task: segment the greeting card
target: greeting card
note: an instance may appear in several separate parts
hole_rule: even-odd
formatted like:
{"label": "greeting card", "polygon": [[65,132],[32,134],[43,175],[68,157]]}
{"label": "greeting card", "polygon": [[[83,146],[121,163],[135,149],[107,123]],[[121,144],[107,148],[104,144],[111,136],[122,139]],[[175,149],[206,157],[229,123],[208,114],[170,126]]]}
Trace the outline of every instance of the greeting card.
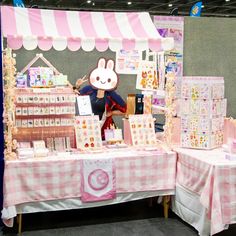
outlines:
{"label": "greeting card", "polygon": [[77,104],[76,108],[79,110],[75,113],[78,115],[92,115],[92,109],[90,97],[89,95],[84,95],[86,96],[78,96],[76,102],[77,100]]}

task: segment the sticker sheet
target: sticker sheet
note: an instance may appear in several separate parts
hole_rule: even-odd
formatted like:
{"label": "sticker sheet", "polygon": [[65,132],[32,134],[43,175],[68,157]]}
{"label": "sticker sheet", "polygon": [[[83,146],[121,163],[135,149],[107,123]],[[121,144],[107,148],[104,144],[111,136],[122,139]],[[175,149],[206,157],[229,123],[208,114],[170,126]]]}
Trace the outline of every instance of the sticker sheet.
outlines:
{"label": "sticker sheet", "polygon": [[147,145],[151,146],[156,144],[157,143],[155,133],[154,124],[154,120],[152,116],[153,115],[147,114],[143,115],[131,115],[130,114],[129,119],[131,134],[132,142],[134,146],[147,146]]}
{"label": "sticker sheet", "polygon": [[219,99],[224,98],[224,84],[218,83],[220,84],[214,84],[212,87],[212,98],[215,99]]}
{"label": "sticker sheet", "polygon": [[184,98],[190,98],[190,87],[188,83],[184,83],[183,81],[181,89],[181,97]]}
{"label": "sticker sheet", "polygon": [[190,100],[190,113],[193,114],[199,114],[200,110],[200,100]]}
{"label": "sticker sheet", "polygon": [[77,116],[76,119],[75,123],[76,143],[77,148],[82,149],[91,149],[100,148],[102,147],[101,130],[99,119],[99,116]]}
{"label": "sticker sheet", "polygon": [[195,76],[191,77],[183,77],[181,93],[181,143],[183,147],[195,148],[204,149],[209,149],[217,147],[222,145],[223,141],[224,118],[226,115],[226,99],[224,99],[224,81],[222,77],[202,77]]}
{"label": "sticker sheet", "polygon": [[208,116],[210,112],[210,101],[208,100],[201,100],[200,103],[200,114],[206,116]]}
{"label": "sticker sheet", "polygon": [[210,99],[211,97],[211,90],[209,84],[205,83],[201,85],[200,86],[200,98],[203,99]]}
{"label": "sticker sheet", "polygon": [[186,115],[190,113],[190,100],[188,99],[182,99],[181,102],[181,113],[182,115]]}
{"label": "sticker sheet", "polygon": [[199,99],[200,93],[200,86],[197,84],[193,84],[191,87],[191,98],[192,100]]}

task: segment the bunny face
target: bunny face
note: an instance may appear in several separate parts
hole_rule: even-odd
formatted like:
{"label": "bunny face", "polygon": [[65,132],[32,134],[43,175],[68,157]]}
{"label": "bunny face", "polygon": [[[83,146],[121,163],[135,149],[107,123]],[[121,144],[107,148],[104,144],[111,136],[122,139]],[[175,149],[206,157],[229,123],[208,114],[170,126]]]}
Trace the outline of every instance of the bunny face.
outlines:
{"label": "bunny face", "polygon": [[103,90],[110,91],[116,89],[116,88],[118,84],[118,77],[115,71],[114,70],[114,61],[112,60],[108,60],[106,65],[106,61],[104,58],[100,58],[98,62],[98,66],[91,72],[89,78],[89,82],[93,88]]}

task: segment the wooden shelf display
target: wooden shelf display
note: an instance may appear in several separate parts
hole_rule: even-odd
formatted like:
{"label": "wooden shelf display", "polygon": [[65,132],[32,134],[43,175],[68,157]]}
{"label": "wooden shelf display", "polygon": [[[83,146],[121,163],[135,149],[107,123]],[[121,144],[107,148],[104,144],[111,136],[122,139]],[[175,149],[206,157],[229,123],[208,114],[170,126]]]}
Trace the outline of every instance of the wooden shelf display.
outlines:
{"label": "wooden shelf display", "polygon": [[62,87],[58,88],[16,88],[15,91],[16,96],[15,119],[16,126],[18,131],[14,138],[19,142],[26,142],[36,140],[43,140],[47,141],[46,138],[65,137],[70,137],[70,142],[72,147],[75,147],[74,132],[75,108],[75,95],[72,89],[68,87]]}

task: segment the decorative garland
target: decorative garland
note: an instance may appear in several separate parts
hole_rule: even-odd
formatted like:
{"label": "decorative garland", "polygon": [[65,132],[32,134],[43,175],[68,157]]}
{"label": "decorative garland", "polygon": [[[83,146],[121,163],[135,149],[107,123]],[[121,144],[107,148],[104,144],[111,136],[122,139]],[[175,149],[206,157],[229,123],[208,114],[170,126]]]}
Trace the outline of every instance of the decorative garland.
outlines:
{"label": "decorative garland", "polygon": [[174,102],[175,96],[175,89],[176,91],[175,84],[175,75],[173,72],[169,72],[166,76],[167,80],[166,85],[166,94],[165,101],[167,110],[165,112],[165,116],[164,135],[164,140],[168,148],[171,148],[171,143],[173,127],[173,117],[175,114],[175,106]]}
{"label": "decorative garland", "polygon": [[13,140],[13,136],[17,131],[15,124],[15,90],[16,81],[15,80],[16,69],[15,66],[16,62],[12,55],[12,51],[9,47],[4,50],[3,59],[3,68],[4,90],[3,88],[4,96],[4,105],[3,118],[3,122],[5,126],[4,137],[5,145],[4,156],[5,160],[13,160],[17,158],[16,151],[17,145],[17,141]]}

